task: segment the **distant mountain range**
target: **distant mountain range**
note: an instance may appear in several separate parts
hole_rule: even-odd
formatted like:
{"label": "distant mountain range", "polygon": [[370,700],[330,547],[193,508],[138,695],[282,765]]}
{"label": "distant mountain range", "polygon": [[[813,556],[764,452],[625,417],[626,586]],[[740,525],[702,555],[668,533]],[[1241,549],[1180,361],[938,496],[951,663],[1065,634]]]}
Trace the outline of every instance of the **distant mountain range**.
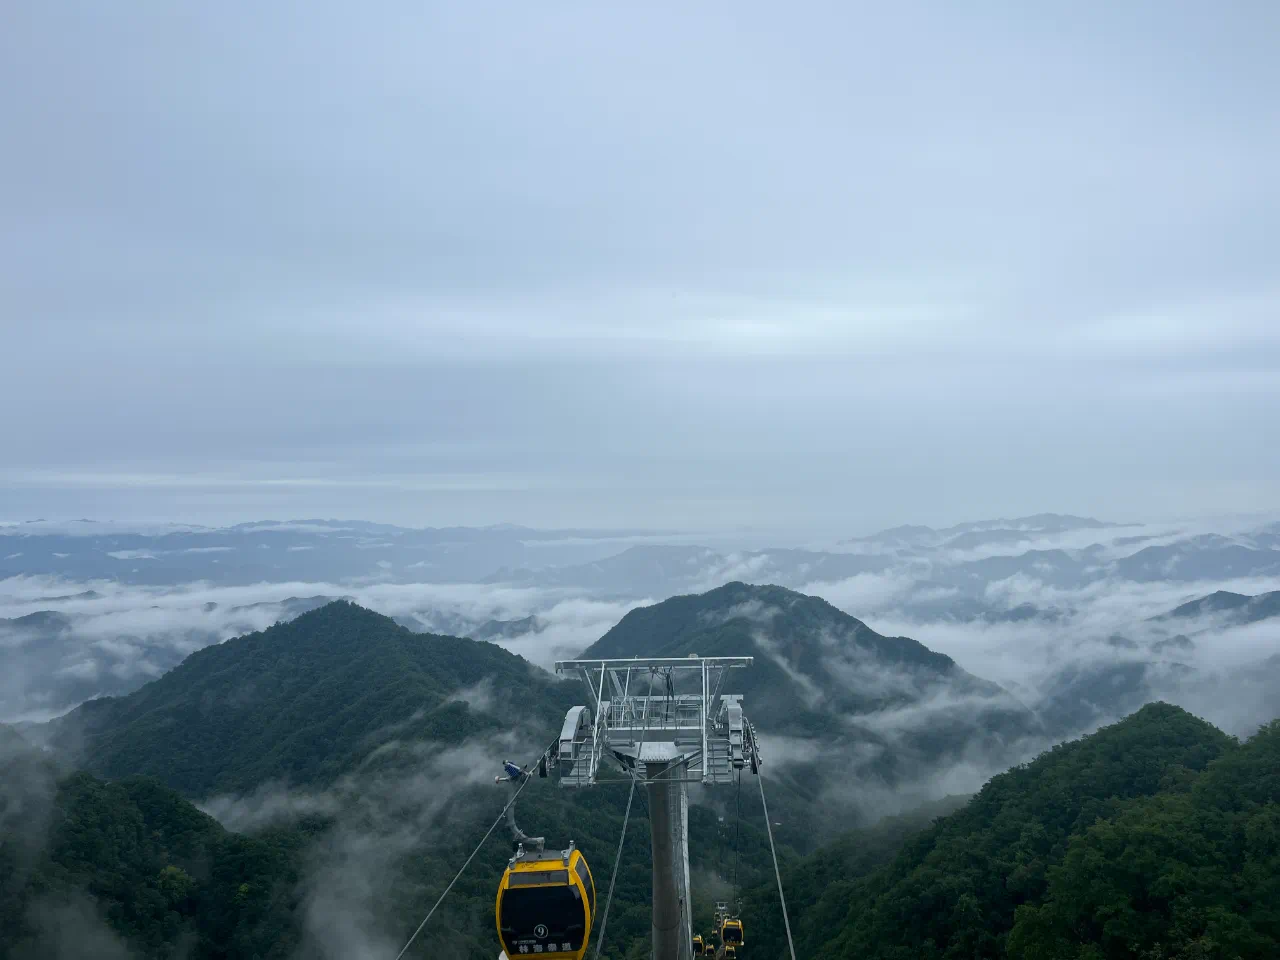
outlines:
{"label": "distant mountain range", "polygon": [[[984,598],[988,585],[1018,577],[1063,590],[1080,589],[1112,578],[1140,583],[1209,581],[1248,577],[1280,576],[1280,537],[1266,527],[1247,537],[1228,538],[1217,535],[1192,535],[1153,545],[1151,536],[1109,537],[1103,542],[1088,543],[1088,535],[1116,530],[1122,526],[1081,518],[1042,515],[1007,521],[992,521],[939,530],[909,526],[846,542],[840,550],[763,549],[723,552],[700,546],[642,544],[584,564],[535,568],[504,567],[486,576],[484,582],[550,589],[577,589],[604,596],[655,597],[708,589],[733,580],[801,588],[870,574],[891,576],[905,583],[904,610],[925,617],[941,614],[949,619],[1015,620],[1032,618],[1030,609],[1015,613]],[[1032,546],[1069,535],[1086,537],[1077,545],[1058,547]],[[1057,616],[1062,610],[1034,614]]]}
{"label": "distant mountain range", "polygon": [[874,544],[890,547],[936,547],[943,546],[954,549],[970,549],[988,544],[1016,542],[1081,530],[1106,530],[1138,525],[1105,522],[1090,518],[1061,514],[1043,513],[1024,517],[967,522],[940,529],[919,525],[907,525],[891,528],[867,536],[852,538],[845,542]]}
{"label": "distant mountain range", "polygon": [[1252,596],[1223,591],[1218,591],[1183,604],[1155,619],[1159,621],[1182,620],[1212,617],[1221,622],[1232,625],[1241,625],[1255,623],[1280,615],[1280,590]]}
{"label": "distant mountain range", "polygon": [[704,590],[735,580],[799,587],[877,573],[958,590],[969,600],[980,599],[987,584],[1019,576],[1062,589],[1079,588],[1110,578],[1140,582],[1191,582],[1280,575],[1280,534],[1274,524],[1229,537],[1216,534],[1141,533],[1144,528],[1067,515],[1040,515],[974,522],[938,529],[920,526],[898,527],[822,548],[691,544],[686,536],[640,531],[536,530],[514,526],[422,529],[339,520],[264,521],[223,528],[167,527],[138,532],[112,525],[37,523],[0,527],[0,577],[40,575],[81,582],[100,580],[162,586],[200,581],[222,585],[270,582],[347,583],[476,583],[514,585],[637,599]]}
{"label": "distant mountain range", "polygon": [[227,584],[292,581],[339,583],[356,579],[393,581],[474,582],[505,565],[520,563],[538,566],[579,562],[616,553],[632,541],[662,535],[625,530],[537,530],[511,525],[417,529],[358,521],[313,520],[265,521],[220,528],[164,526],[140,532],[125,526],[84,521],[54,524],[38,522],[0,527],[0,578],[19,575],[49,575],[77,581],[104,579],[136,584],[169,585],[198,581]]}

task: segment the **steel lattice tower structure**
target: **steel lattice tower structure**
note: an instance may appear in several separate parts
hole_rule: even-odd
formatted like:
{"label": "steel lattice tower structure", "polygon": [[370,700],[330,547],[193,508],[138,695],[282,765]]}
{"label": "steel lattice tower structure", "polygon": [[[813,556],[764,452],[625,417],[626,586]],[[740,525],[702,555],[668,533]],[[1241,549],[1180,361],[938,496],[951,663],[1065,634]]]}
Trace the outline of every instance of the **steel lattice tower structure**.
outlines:
{"label": "steel lattice tower structure", "polygon": [[720,785],[732,783],[736,772],[748,765],[757,770],[758,752],[752,728],[743,716],[741,695],[721,692],[731,668],[750,666],[752,657],[685,657],[557,661],[556,672],[577,676],[585,683],[590,703],[569,709],[558,742],[559,781],[563,787],[595,786],[602,761],[609,759],[645,786],[649,808],[652,849],[652,960],[691,960],[692,914],[689,892],[688,784]]}

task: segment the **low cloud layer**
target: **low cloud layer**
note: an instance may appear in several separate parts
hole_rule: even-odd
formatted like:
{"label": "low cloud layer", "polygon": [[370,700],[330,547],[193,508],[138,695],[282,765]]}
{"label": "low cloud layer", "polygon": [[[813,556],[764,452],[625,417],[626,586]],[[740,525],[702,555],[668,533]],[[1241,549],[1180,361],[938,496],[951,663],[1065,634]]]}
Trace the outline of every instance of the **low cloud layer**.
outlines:
{"label": "low cloud layer", "polygon": [[[293,822],[301,817],[322,816],[332,823],[305,852],[302,881],[302,940],[299,956],[318,960],[380,960],[394,956],[412,931],[402,926],[404,903],[430,903],[415,866],[424,858],[465,856],[456,840],[479,825],[473,813],[456,802],[477,787],[494,790],[493,777],[503,756],[523,757],[537,752],[536,739],[517,730],[500,735],[453,745],[389,740],[375,748],[369,759],[384,763],[392,752],[402,762],[376,773],[355,772],[324,790],[303,790],[283,784],[266,784],[245,795],[225,795],[209,798],[200,806],[230,829],[249,832]],[[448,957],[454,941],[448,938],[443,953],[431,954]]]}
{"label": "low cloud layer", "polygon": [[[479,584],[349,584],[290,582],[228,587],[195,582],[171,588],[132,586],[109,581],[74,583],[51,577],[15,577],[0,582],[0,646],[10,667],[0,679],[0,721],[44,720],[96,695],[126,693],[177,665],[186,656],[203,646],[267,627],[328,598],[346,597],[421,631],[463,635],[492,621],[520,621],[532,617],[526,629],[493,641],[548,670],[556,659],[571,659],[642,601],[609,601],[576,597],[572,591]],[[52,610],[56,618],[19,619]]]}
{"label": "low cloud layer", "polygon": [[[913,614],[904,602],[911,594],[907,577],[894,583],[879,577],[874,595],[860,579],[832,584],[813,584],[805,589],[859,615],[880,633],[909,636],[949,656],[971,673],[1001,684],[1032,707],[1042,704],[1066,672],[1138,665],[1152,670],[1148,693],[1183,705],[1233,733],[1245,735],[1280,713],[1280,696],[1251,695],[1244,704],[1237,694],[1246,686],[1249,671],[1280,653],[1280,618],[1247,625],[1233,625],[1219,615],[1184,621],[1151,621],[1186,601],[1222,590],[1252,595],[1280,588],[1280,578],[1253,578],[1174,584],[1104,580],[1076,590],[1063,590],[1022,575],[988,585],[985,597],[1007,611],[1027,603],[1041,610],[1063,612],[1050,618],[1032,617],[1010,622],[928,620]],[[1192,668],[1183,676],[1155,669],[1166,660]],[[1118,719],[1116,715],[1102,712],[1096,722]],[[1187,634],[1190,642],[1163,642]]]}

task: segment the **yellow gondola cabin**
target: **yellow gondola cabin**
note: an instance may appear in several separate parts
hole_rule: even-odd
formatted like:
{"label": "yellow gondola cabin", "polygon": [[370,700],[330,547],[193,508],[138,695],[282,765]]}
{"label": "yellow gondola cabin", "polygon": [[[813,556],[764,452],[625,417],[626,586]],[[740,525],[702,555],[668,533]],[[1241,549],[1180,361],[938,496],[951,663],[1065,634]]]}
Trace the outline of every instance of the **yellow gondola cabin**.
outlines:
{"label": "yellow gondola cabin", "polygon": [[495,906],[495,916],[501,944],[508,957],[538,956],[547,960],[581,960],[586,952],[596,905],[595,886],[585,858],[571,843],[567,850],[525,851],[522,846],[510,861],[499,885]]}
{"label": "yellow gondola cabin", "polygon": [[727,946],[740,946],[744,944],[744,936],[743,925],[740,919],[725,919],[722,924],[720,932],[721,942]]}

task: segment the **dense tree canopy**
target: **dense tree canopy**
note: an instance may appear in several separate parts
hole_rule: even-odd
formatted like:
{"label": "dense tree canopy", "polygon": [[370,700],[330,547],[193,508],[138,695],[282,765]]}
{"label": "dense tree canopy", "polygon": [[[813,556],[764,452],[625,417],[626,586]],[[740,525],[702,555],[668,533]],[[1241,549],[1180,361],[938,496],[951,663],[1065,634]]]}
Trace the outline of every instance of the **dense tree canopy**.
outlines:
{"label": "dense tree canopy", "polygon": [[[557,730],[567,708],[581,695],[575,682],[559,682],[496,645],[457,638],[413,633],[388,618],[341,600],[285,623],[197,651],[169,673],[132,694],[89,701],[56,723],[56,735],[90,771],[110,777],[147,773],[189,796],[248,789],[268,780],[283,779],[293,784],[328,782],[360,765],[374,748],[390,739],[454,743],[521,725],[543,732]],[[501,709],[467,709],[476,699],[490,702]]]}
{"label": "dense tree canopy", "polygon": [[[298,850],[307,835],[299,830],[245,837],[232,834],[152,778],[128,778],[108,783],[79,772],[62,779],[47,797],[27,796],[37,804],[0,837],[0,955],[19,960],[36,960],[53,956],[123,956],[126,949],[144,957],[168,958],[183,950],[193,960],[221,958],[288,958],[297,946]],[[33,837],[28,829],[38,822],[46,827],[45,836]],[[40,776],[28,765],[26,776]]]}
{"label": "dense tree canopy", "polygon": [[[899,960],[1008,957],[1023,960],[1159,960],[1206,958],[1252,960],[1280,956],[1280,888],[1280,723],[1270,725],[1242,746],[1176,707],[1153,703],[1125,720],[996,777],[966,805],[908,840],[887,863],[867,865],[882,830],[853,835],[795,864],[786,879],[796,892],[791,916],[806,957]],[[752,955],[773,959],[785,955],[779,916],[767,909],[761,915]]]}

